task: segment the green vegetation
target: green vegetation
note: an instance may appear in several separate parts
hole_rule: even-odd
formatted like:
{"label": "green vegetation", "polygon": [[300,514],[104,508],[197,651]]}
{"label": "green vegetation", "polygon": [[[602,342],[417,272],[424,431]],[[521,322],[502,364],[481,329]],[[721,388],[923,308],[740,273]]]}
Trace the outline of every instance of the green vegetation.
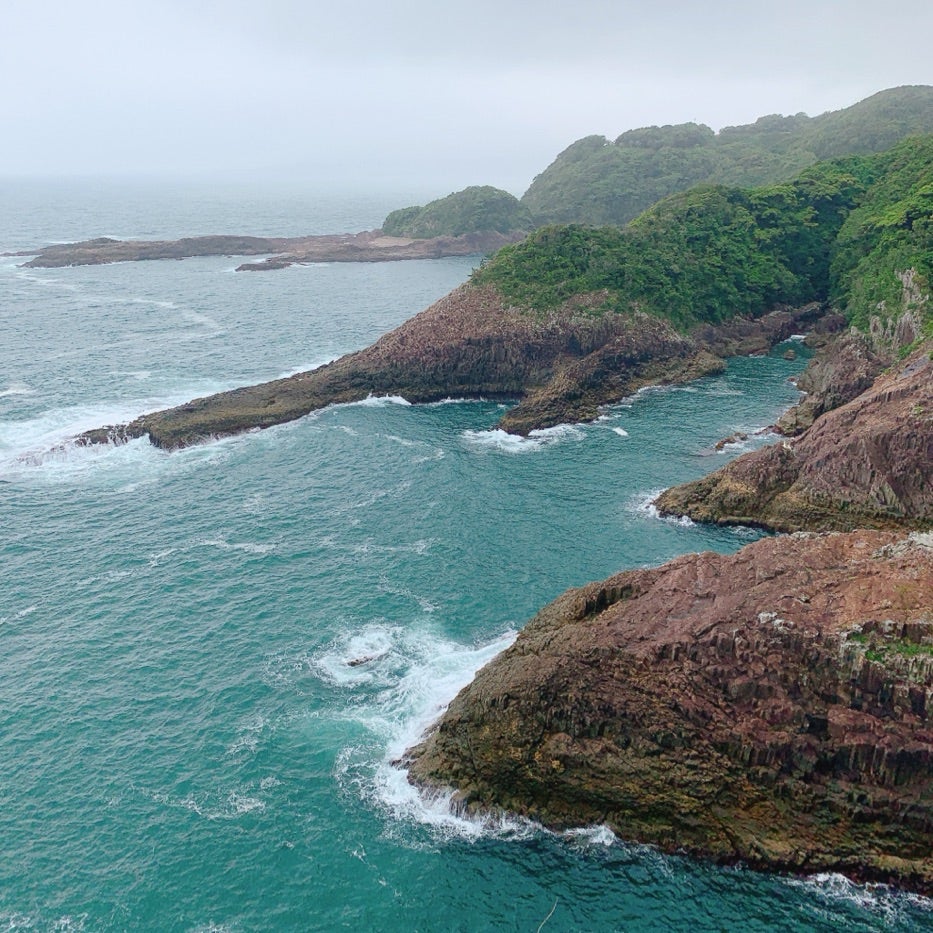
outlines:
{"label": "green vegetation", "polygon": [[903,657],[933,657],[933,646],[908,642],[897,639],[888,641],[873,648],[869,648],[865,653],[866,659],[882,663],[891,655]]}
{"label": "green vegetation", "polygon": [[859,645],[866,649],[864,654],[867,660],[883,663],[884,661],[893,657],[933,657],[933,645],[925,643],[919,643],[896,637],[888,636],[879,641],[877,636],[871,637],[864,633],[850,633],[847,637],[848,641]]}
{"label": "green vegetation", "polygon": [[572,144],[533,182],[521,201],[538,223],[624,224],[661,199],[700,183],[756,186],[786,181],[817,161],[849,155],[882,152],[910,134],[933,134],[933,87],[910,86],[885,90],[846,109],[811,118],[802,113],[793,116],[767,115],[752,124],[725,128],[717,135],[709,127],[695,123],[630,130],[611,142],[601,136],[588,136]]}
{"label": "green vegetation", "polygon": [[489,186],[472,186],[421,207],[408,207],[390,213],[381,227],[386,235],[419,238],[427,238],[444,235],[455,236],[472,233],[492,231],[503,233],[530,230],[533,226],[530,216],[517,198],[505,191]]}
{"label": "green vegetation", "polygon": [[931,138],[908,140],[874,160],[873,169],[877,178],[856,209],[849,214],[835,242],[831,268],[832,286],[829,295],[837,306],[844,307],[853,323],[864,330],[868,327],[871,316],[890,317],[892,310],[913,310],[922,321],[927,335],[933,334],[933,310],[927,297],[933,280],[933,166]]}
{"label": "green vegetation", "polygon": [[751,189],[705,185],[663,200],[625,227],[591,228],[576,224],[541,228],[520,243],[502,249],[473,275],[474,282],[494,284],[507,300],[521,307],[548,310],[581,293],[604,292],[601,310],[623,312],[638,309],[663,316],[681,327],[724,320],[738,314],[758,315],[781,303],[794,304],[832,298],[860,327],[868,327],[868,315],[894,316],[911,306],[929,329],[933,307],[926,299],[933,270],[933,137],[906,140],[886,154],[850,157],[814,165],[786,183]]}

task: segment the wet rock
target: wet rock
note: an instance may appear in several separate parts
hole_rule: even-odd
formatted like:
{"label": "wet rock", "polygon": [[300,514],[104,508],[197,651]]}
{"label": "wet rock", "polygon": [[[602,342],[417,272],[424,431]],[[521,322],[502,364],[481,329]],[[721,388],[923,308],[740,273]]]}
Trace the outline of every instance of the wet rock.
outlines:
{"label": "wet rock", "polygon": [[458,696],[427,739],[409,753],[410,779],[421,785],[454,787],[467,808],[511,810],[559,828],[605,822],[623,838],[760,868],[798,872],[840,871],[856,879],[890,881],[931,894],[933,888],[933,727],[928,718],[933,696],[933,552],[922,539],[868,531],[849,534],[799,535],[763,539],[730,556],[708,553],[686,555],[656,569],[627,571],[561,596],[528,623],[512,647],[488,664]]}

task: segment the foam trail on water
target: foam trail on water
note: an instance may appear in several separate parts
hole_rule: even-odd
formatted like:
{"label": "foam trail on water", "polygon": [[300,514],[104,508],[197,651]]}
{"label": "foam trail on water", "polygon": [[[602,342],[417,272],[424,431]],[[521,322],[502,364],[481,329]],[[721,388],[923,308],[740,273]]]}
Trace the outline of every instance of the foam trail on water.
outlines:
{"label": "foam trail on water", "polygon": [[[349,637],[344,644],[322,656],[317,663],[329,669],[331,681],[342,680],[351,690],[362,684],[385,688],[356,710],[353,717],[377,737],[377,760],[367,764],[353,760],[359,750],[346,748],[337,769],[345,774],[362,764],[370,774],[361,780],[363,793],[390,812],[395,819],[420,823],[447,834],[470,838],[491,832],[510,835],[533,831],[524,821],[495,818],[466,818],[453,812],[450,794],[423,794],[408,782],[407,769],[398,762],[407,749],[416,744],[463,686],[470,682],[477,670],[510,645],[518,633],[509,630],[487,644],[471,647],[423,632],[402,629],[373,627]],[[343,673],[334,668],[338,658],[342,658]]]}
{"label": "foam trail on water", "polygon": [[553,444],[568,440],[582,440],[585,435],[582,429],[573,425],[560,425],[550,428],[532,430],[527,437],[511,434],[501,429],[493,429],[484,431],[466,430],[460,436],[469,444],[477,448],[512,454],[518,454],[534,452]]}

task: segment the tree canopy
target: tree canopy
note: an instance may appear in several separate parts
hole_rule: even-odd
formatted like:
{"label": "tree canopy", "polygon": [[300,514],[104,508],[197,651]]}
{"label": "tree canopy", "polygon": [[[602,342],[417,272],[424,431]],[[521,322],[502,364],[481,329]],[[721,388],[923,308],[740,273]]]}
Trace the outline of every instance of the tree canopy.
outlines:
{"label": "tree canopy", "polygon": [[932,309],[922,299],[933,275],[933,137],[909,139],[884,154],[854,156],[815,164],[787,182],[748,189],[704,184],[660,201],[625,227],[589,227],[579,224],[545,226],[519,243],[505,247],[473,274],[474,282],[493,284],[507,300],[524,308],[545,312],[580,294],[603,293],[602,312],[648,311],[662,316],[683,327],[702,322],[720,322],[738,314],[757,316],[776,305],[830,299],[858,325],[866,328],[870,316],[892,314],[902,307],[905,274],[910,270],[920,313],[928,323]]}

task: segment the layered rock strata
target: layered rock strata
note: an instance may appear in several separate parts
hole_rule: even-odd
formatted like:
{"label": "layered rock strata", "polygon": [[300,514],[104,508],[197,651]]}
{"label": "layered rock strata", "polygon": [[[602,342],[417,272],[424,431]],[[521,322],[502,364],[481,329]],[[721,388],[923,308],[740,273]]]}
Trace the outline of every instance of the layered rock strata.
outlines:
{"label": "layered rock strata", "polygon": [[686,515],[698,521],[752,525],[778,531],[813,530],[848,530],[856,528],[929,528],[933,524],[933,343],[928,340],[903,360],[878,377],[869,389],[847,403],[822,415],[798,437],[746,454],[706,477],[666,491],[655,502],[664,514]]}
{"label": "layered rock strata", "polygon": [[414,403],[457,397],[520,400],[500,421],[501,428],[517,434],[596,417],[600,406],[619,400],[646,385],[679,382],[723,370],[722,354],[762,351],[821,314],[820,305],[776,311],[755,320],[737,319],[694,336],[681,334],[659,317],[646,314],[616,314],[599,311],[605,297],[599,293],[582,296],[551,313],[538,313],[507,306],[491,286],[464,285],[368,347],[316,370],[199,399],[171,409],[145,415],[128,424],[89,431],[79,440],[90,443],[148,435],[156,446],[173,449],[211,438],[290,421],[331,404],[358,401],[370,395],[398,395]]}
{"label": "layered rock strata", "polygon": [[931,895],[933,884],[933,535],[863,532],[762,539],[729,556],[710,553],[684,555],[658,568],[628,571],[562,595],[525,626],[514,644],[483,669],[455,699],[427,740],[409,753],[410,780],[428,788],[454,788],[461,807],[512,811],[558,828],[604,823],[623,838],[764,869],[800,872],[841,871],[853,878],[890,881]]}

